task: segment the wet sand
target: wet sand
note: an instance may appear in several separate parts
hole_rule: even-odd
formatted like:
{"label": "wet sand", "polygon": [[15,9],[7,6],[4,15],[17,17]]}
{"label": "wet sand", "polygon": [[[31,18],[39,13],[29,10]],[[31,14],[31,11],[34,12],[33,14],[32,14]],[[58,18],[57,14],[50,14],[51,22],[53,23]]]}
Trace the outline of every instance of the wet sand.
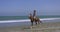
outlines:
{"label": "wet sand", "polygon": [[[34,25],[33,27],[32,26],[13,26],[13,27],[3,27],[3,28],[0,28],[0,32],[60,32],[60,22],[54,22],[54,23],[42,23],[43,24],[37,25],[38,26]],[[32,28],[31,28],[32,27]]]}

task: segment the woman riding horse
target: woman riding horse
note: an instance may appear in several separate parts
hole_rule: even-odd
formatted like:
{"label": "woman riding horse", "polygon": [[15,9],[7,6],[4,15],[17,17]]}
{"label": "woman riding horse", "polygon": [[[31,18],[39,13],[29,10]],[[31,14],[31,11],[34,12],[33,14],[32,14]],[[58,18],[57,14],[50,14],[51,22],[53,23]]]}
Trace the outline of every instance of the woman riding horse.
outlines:
{"label": "woman riding horse", "polygon": [[31,19],[31,24],[33,27],[33,23],[34,21],[36,25],[37,23],[40,24],[41,22],[39,18],[38,17],[34,18],[31,13],[29,17],[30,21]]}
{"label": "woman riding horse", "polygon": [[39,18],[37,17],[36,16],[36,10],[34,10],[33,17],[31,13],[30,14],[29,19],[31,20],[32,26],[34,21],[36,25],[37,23],[40,24],[41,22]]}

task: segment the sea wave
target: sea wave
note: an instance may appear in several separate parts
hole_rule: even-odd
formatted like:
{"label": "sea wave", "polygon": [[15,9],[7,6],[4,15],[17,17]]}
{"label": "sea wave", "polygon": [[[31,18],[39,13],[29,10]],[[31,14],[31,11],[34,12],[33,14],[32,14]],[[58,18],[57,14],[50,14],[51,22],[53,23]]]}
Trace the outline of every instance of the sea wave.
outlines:
{"label": "sea wave", "polygon": [[[24,19],[26,20],[10,20],[0,21],[0,23],[7,23],[18,22],[30,22],[30,20],[28,19]],[[39,20],[42,20],[40,21],[47,20],[53,20],[60,19],[60,18],[43,18]]]}

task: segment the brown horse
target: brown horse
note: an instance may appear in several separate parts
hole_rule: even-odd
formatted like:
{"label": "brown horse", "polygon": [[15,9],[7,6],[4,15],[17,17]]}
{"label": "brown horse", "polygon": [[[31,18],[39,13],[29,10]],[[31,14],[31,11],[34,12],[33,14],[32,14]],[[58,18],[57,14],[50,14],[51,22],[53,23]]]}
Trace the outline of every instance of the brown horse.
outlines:
{"label": "brown horse", "polygon": [[31,19],[31,24],[33,27],[33,23],[34,21],[36,25],[42,23],[38,17],[34,18],[31,13],[29,17],[30,21]]}

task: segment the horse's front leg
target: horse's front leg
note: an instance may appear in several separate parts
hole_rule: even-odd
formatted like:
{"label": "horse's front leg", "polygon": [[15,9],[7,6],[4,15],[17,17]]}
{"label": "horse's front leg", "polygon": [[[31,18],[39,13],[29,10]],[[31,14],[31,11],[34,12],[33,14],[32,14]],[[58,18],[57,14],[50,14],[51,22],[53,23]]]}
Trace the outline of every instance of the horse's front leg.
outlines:
{"label": "horse's front leg", "polygon": [[37,21],[35,21],[36,26],[37,25]]}
{"label": "horse's front leg", "polygon": [[33,26],[33,21],[31,21],[31,26]]}

